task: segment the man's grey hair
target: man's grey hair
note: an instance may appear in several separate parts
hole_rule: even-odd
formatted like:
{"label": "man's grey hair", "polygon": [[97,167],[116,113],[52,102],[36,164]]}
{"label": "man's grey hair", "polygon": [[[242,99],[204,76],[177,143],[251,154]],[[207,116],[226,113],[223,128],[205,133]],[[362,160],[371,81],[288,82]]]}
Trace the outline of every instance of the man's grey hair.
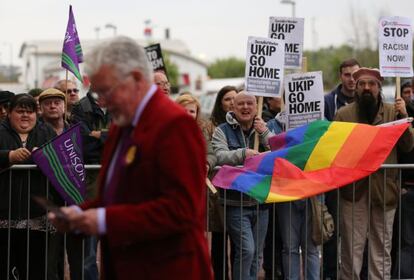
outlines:
{"label": "man's grey hair", "polygon": [[64,88],[66,88],[66,84],[72,83],[75,87],[77,87],[77,83],[76,82],[72,80],[67,80],[64,79],[57,81],[54,85],[53,87],[56,89],[61,90],[59,91],[65,92]]}
{"label": "man's grey hair", "polygon": [[153,70],[148,60],[145,50],[132,39],[124,36],[118,36],[108,41],[101,43],[85,56],[85,72],[90,76],[91,76],[97,73],[101,66],[106,65],[113,66],[119,77],[125,76],[133,70],[139,70],[147,81],[151,83],[153,82]]}

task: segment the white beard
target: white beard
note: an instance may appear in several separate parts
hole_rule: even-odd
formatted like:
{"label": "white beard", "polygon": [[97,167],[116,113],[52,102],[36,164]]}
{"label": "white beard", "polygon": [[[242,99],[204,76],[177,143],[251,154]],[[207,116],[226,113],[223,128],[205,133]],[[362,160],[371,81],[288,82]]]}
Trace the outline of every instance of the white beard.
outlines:
{"label": "white beard", "polygon": [[127,120],[125,116],[123,115],[116,115],[118,116],[113,115],[112,118],[112,122],[116,125],[120,127],[124,127],[130,124]]}

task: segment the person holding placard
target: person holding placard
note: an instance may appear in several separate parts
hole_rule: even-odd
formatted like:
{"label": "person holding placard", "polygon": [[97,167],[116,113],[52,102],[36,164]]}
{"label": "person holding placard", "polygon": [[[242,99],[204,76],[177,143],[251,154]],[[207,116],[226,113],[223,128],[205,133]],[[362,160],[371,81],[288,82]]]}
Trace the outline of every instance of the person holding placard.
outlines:
{"label": "person holding placard", "polygon": [[[252,280],[257,279],[259,258],[262,254],[263,246],[266,234],[268,223],[268,207],[265,205],[258,205],[258,202],[254,199],[237,191],[228,190],[221,192],[220,198],[224,200],[226,211],[226,225],[234,246],[234,261],[232,264],[232,279]],[[256,98],[245,91],[241,91],[234,99],[234,111],[226,114],[226,122],[218,126],[215,130],[212,139],[212,145],[217,157],[217,164],[221,166],[225,164],[235,166],[244,164],[245,159],[259,154],[259,152],[253,149],[255,132],[258,132],[261,144],[260,150],[264,151],[268,145],[268,138],[273,135],[267,128],[263,120],[256,116],[257,112],[257,105]]]}
{"label": "person holding placard", "polygon": [[[401,212],[397,211],[395,216],[392,251],[391,255],[392,255],[393,270],[392,278],[397,279],[414,279],[414,267],[412,264],[414,260],[414,221],[413,217],[414,213],[414,169],[401,169],[402,182],[401,199],[399,207],[401,208]],[[412,81],[408,80],[401,85],[401,97],[406,103],[406,109],[409,117],[414,117],[413,87]],[[414,164],[414,149],[407,153],[398,150],[398,163],[403,164]],[[399,244],[401,241],[401,247]]]}
{"label": "person holding placard", "polygon": [[[398,200],[399,187],[398,180],[398,171],[390,169],[384,175],[384,170],[380,170],[371,175],[370,179],[366,178],[344,187],[340,191],[341,264],[341,279],[360,279],[360,273],[363,261],[362,257],[367,238],[369,238],[368,255],[369,279],[390,279],[391,261],[390,254],[391,250],[392,228]],[[381,90],[383,79],[377,69],[361,68],[351,74],[356,82],[355,102],[340,109],[335,116],[336,121],[363,123],[374,125],[378,125],[407,117],[404,99],[396,98],[395,104],[384,103],[382,99]],[[410,126],[400,138],[397,145],[403,151],[410,151],[414,146],[414,132]],[[388,164],[397,163],[397,153],[395,147],[384,163]]]}

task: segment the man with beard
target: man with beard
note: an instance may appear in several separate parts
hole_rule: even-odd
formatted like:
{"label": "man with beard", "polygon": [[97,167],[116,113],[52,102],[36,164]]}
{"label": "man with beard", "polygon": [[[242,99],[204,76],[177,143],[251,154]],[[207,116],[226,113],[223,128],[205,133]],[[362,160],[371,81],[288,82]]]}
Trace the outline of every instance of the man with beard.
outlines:
{"label": "man with beard", "polygon": [[[387,170],[385,179],[383,170],[379,170],[370,176],[355,183],[344,187],[340,191],[340,205],[341,253],[341,279],[360,279],[363,251],[368,237],[369,239],[368,255],[369,279],[390,279],[391,259],[390,255],[392,234],[392,227],[398,200],[399,187],[398,180],[398,170]],[[355,102],[340,109],[335,116],[335,121],[341,121],[361,123],[376,125],[397,120],[408,116],[403,99],[397,98],[394,105],[382,102],[381,88],[383,79],[377,69],[361,68],[352,73],[356,86]],[[410,151],[414,145],[414,134],[410,126],[400,138],[397,145],[402,151]],[[397,152],[395,147],[386,160],[387,164],[397,163]],[[383,185],[386,180],[386,186]]]}

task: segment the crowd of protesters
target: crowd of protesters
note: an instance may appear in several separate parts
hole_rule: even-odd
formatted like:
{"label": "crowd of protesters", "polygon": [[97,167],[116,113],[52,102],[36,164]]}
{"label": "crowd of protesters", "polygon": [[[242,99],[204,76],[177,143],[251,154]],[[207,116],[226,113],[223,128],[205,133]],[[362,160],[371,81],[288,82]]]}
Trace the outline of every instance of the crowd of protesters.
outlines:
{"label": "crowd of protesters", "polygon": [[[325,194],[324,201],[334,219],[336,231],[332,238],[321,249],[311,238],[312,219],[309,199],[263,206],[250,197],[237,191],[220,190],[215,194],[208,188],[208,223],[206,227],[211,234],[211,258],[215,279],[257,279],[262,266],[265,272],[265,279],[321,279],[363,279],[389,279],[393,277],[414,277],[414,241],[413,234],[414,171],[406,170],[402,173],[402,199],[398,202],[398,172],[388,170],[386,187],[390,190],[384,202],[383,172],[373,174],[372,191],[368,192],[368,180],[359,181],[356,188],[349,186]],[[89,91],[81,100],[76,82],[63,80],[56,83],[55,88],[33,89],[27,93],[17,94],[7,91],[0,91],[0,278],[25,279],[27,270],[34,279],[63,279],[66,248],[72,279],[98,279],[97,256],[97,237],[84,238],[74,235],[63,236],[46,222],[46,213],[29,199],[30,195],[43,195],[59,205],[65,204],[53,187],[48,187],[45,178],[36,170],[30,172],[30,176],[24,171],[3,172],[6,168],[14,164],[32,164],[31,151],[60,134],[76,123],[80,123],[83,142],[84,160],[85,164],[100,164],[101,154],[111,119],[105,108],[100,106],[96,93]],[[257,115],[257,99],[245,91],[232,86],[226,86],[219,90],[210,116],[204,118],[197,98],[187,91],[174,100],[198,123],[206,142],[206,162],[209,179],[214,175],[214,167],[224,165],[242,166],[244,160],[267,150],[269,137],[284,132],[283,101],[280,97],[265,99],[263,118]],[[401,85],[401,98],[397,98],[394,105],[383,103],[381,92],[383,79],[377,70],[363,67],[354,58],[343,62],[338,69],[340,84],[325,96],[325,119],[365,123],[375,125],[414,115],[413,85],[410,80]],[[411,129],[406,131],[386,163],[413,163],[413,134]],[[87,198],[96,196],[97,170],[87,172]],[[171,95],[170,83],[164,73],[156,72],[153,82],[167,94]],[[259,150],[253,149],[255,132],[259,135]],[[25,256],[30,243],[30,256]]]}

